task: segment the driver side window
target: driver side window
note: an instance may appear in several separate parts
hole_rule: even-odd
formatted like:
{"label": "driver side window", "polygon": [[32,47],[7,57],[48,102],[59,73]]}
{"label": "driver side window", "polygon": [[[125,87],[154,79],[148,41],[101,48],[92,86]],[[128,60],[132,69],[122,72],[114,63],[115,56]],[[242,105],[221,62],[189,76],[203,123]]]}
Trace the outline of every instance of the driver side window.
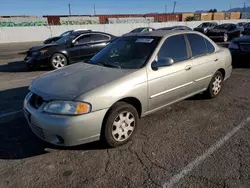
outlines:
{"label": "driver side window", "polygon": [[176,36],[172,36],[168,38],[167,38],[161,47],[161,48],[158,54],[158,60],[160,59],[171,58],[173,59],[175,63],[183,61],[189,59],[187,51],[186,43],[185,39],[183,35],[174,35]]}
{"label": "driver side window", "polygon": [[76,43],[79,44],[83,44],[90,43],[91,42],[90,35],[85,35],[81,36],[81,37],[77,39]]}

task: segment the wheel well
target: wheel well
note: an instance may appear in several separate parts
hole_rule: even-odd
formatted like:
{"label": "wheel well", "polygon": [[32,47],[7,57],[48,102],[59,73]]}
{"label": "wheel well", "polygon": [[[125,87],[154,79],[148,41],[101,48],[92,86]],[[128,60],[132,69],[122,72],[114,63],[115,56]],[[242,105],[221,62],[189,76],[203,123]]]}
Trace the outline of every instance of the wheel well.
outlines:
{"label": "wheel well", "polygon": [[128,97],[126,98],[121,99],[113,104],[106,113],[103,120],[102,124],[101,135],[103,135],[104,127],[104,123],[105,123],[107,119],[109,114],[110,114],[112,107],[119,102],[125,102],[133,106],[137,111],[140,119],[142,111],[142,107],[141,102],[136,98],[132,97]]}
{"label": "wheel well", "polygon": [[224,79],[225,77],[225,70],[221,68],[222,69],[217,70],[222,73]]}
{"label": "wheel well", "polygon": [[136,98],[132,97],[127,97],[129,98],[125,98],[118,101],[116,102],[125,102],[135,107],[139,115],[140,118],[141,116],[142,110],[142,106],[140,101]]}

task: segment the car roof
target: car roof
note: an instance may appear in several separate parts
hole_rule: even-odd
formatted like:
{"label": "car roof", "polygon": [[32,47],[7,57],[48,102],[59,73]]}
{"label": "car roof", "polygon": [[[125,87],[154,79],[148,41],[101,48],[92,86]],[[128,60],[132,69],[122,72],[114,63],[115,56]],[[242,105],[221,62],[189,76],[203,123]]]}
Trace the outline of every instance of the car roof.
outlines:
{"label": "car roof", "polygon": [[129,34],[125,36],[127,37],[131,36],[144,37],[165,37],[177,34],[195,33],[198,34],[196,33],[200,34],[198,32],[189,30],[155,30],[151,32],[141,33],[129,33]]}
{"label": "car roof", "polygon": [[110,35],[112,34],[102,32],[89,30],[84,30],[86,31],[77,31],[73,33],[75,34],[73,35],[78,36],[82,34],[86,34],[88,33],[91,34],[89,33],[94,34],[102,34],[112,36],[114,35]]}

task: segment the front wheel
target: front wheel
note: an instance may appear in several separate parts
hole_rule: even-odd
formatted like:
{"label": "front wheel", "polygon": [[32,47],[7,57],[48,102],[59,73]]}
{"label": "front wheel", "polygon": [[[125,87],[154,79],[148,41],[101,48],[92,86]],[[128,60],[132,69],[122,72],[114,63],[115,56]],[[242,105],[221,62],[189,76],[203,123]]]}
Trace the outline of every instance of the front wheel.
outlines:
{"label": "front wheel", "polygon": [[223,42],[228,42],[229,40],[228,34],[226,33],[224,33],[223,40]]}
{"label": "front wheel", "polygon": [[53,55],[50,62],[52,69],[59,69],[65,67],[67,64],[68,63],[67,60],[66,56],[60,53],[57,53]]}
{"label": "front wheel", "polygon": [[213,77],[210,83],[208,88],[205,93],[208,98],[214,98],[218,96],[221,91],[223,83],[223,76],[221,72],[219,71],[217,71]]}
{"label": "front wheel", "polygon": [[103,138],[107,144],[111,147],[117,147],[122,145],[126,143],[132,138],[136,131],[137,130],[139,118],[137,110],[131,105],[127,103],[123,102],[119,102],[113,106],[110,110],[110,112],[107,118],[104,122]]}

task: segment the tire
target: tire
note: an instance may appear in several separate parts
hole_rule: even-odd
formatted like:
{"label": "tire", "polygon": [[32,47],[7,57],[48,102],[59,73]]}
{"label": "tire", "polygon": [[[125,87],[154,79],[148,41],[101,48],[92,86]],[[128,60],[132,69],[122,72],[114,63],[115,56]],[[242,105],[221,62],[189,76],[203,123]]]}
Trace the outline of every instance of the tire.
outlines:
{"label": "tire", "polygon": [[139,116],[137,110],[131,105],[127,103],[123,102],[118,102],[111,108],[107,116],[104,121],[103,125],[102,138],[109,147],[117,147],[122,145],[128,142],[128,141],[132,139],[138,129]]}
{"label": "tire", "polygon": [[53,70],[54,69],[59,69],[65,67],[68,63],[67,57],[64,55],[60,53],[56,53],[51,57],[50,64]]}
{"label": "tire", "polygon": [[227,33],[224,33],[223,38],[223,42],[228,42],[229,41],[229,37]]}
{"label": "tire", "polygon": [[214,98],[218,96],[221,91],[223,83],[224,78],[223,77],[222,73],[219,71],[217,71],[213,77],[209,85],[207,91],[206,89],[205,95],[209,98]]}

